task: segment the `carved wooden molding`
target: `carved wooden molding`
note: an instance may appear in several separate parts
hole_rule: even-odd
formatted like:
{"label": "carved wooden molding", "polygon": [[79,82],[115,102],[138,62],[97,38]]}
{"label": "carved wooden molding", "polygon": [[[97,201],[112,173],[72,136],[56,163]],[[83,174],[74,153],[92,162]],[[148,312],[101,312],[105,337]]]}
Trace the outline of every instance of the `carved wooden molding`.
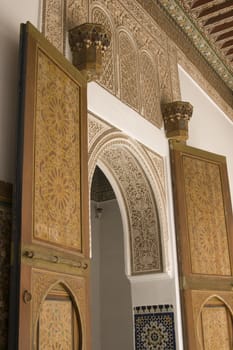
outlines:
{"label": "carved wooden molding", "polygon": [[[131,270],[132,274],[160,272],[169,268],[167,249],[167,237],[166,196],[166,191],[164,187],[164,174],[163,161],[161,157],[150,150],[144,149],[142,146],[114,128],[107,126],[103,127],[104,123],[93,116],[89,114],[89,134],[92,135],[90,143],[93,145],[93,127],[97,132],[99,137],[95,139],[95,144],[90,148],[89,155],[89,179],[90,185],[94,171],[99,160],[106,167],[114,179],[121,193],[128,219],[128,228],[131,244],[130,248],[131,252]],[[161,244],[163,248],[164,256],[162,259]],[[151,153],[155,156],[150,158]]]}
{"label": "carved wooden molding", "polygon": [[73,64],[84,74],[88,81],[95,80],[101,75],[103,69],[103,65],[102,63],[105,52],[110,44],[111,34],[106,30],[102,24],[89,23],[85,23],[69,30],[69,42],[73,56]]}
{"label": "carved wooden molding", "polygon": [[162,105],[162,110],[166,135],[168,139],[173,139],[179,141],[186,141],[188,138],[188,123],[192,115],[193,109],[192,105],[188,102],[177,101]]}

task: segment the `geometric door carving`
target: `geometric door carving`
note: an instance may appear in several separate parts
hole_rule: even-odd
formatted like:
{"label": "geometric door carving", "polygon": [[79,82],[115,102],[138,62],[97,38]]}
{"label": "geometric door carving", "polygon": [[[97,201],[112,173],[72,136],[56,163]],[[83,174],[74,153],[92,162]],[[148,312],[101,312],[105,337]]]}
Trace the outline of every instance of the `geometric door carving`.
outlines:
{"label": "geometric door carving", "polygon": [[233,340],[232,335],[233,295],[232,289],[233,283],[233,221],[225,157],[193,148],[178,142],[170,142],[173,185],[177,243],[179,262],[180,285],[183,307],[184,340],[187,349],[194,350],[201,349],[205,350],[232,349]]}
{"label": "geometric door carving", "polygon": [[21,77],[18,149],[18,161],[15,220],[13,234],[14,265],[12,271],[10,326],[9,348],[26,350],[37,349],[89,349],[90,344],[89,327],[89,240],[87,154],[87,118],[86,81],[78,70],[73,67],[31,24],[27,23],[21,27]]}

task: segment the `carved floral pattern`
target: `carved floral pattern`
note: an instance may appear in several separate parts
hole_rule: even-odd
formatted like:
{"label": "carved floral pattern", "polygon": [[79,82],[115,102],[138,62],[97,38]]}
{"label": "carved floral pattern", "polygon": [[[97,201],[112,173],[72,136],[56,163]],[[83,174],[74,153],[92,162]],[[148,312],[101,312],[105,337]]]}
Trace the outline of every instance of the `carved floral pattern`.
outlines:
{"label": "carved floral pattern", "polygon": [[122,101],[131,106],[137,110],[139,109],[138,98],[139,94],[137,74],[138,70],[137,53],[129,36],[123,30],[119,34],[119,69],[121,92],[121,97]]}
{"label": "carved floral pattern", "polygon": [[193,319],[195,327],[195,331],[197,338],[197,349],[219,349],[230,350],[232,342],[232,327],[233,321],[232,317],[233,311],[233,295],[232,291],[224,291],[192,290],[189,298],[186,300],[188,309],[192,306]]}
{"label": "carved floral pattern", "polygon": [[97,119],[90,114],[88,114],[88,149],[90,150],[99,136],[101,136],[105,131],[110,129],[111,127],[107,124],[99,120],[97,123]]}
{"label": "carved floral pattern", "polygon": [[112,143],[112,145],[103,151],[101,158],[107,167],[110,168],[118,182],[122,192],[128,210],[130,227],[129,228],[131,239],[132,273],[143,273],[162,270],[160,239],[160,228],[156,205],[147,179],[145,174],[132,154],[127,149],[124,145],[119,146]]}
{"label": "carved floral pattern", "polygon": [[[103,24],[106,28],[112,32],[111,46],[107,51],[104,59],[103,70],[99,83],[112,93],[118,96],[121,100],[140,113],[148,120],[153,123],[158,127],[162,126],[160,107],[160,102],[171,102],[172,98],[180,95],[179,89],[176,52],[174,47],[172,54],[168,48],[168,39],[164,32],[160,29],[156,23],[141,7],[136,0],[127,0],[123,1],[119,0],[67,0],[66,13],[66,31],[80,24],[91,20]],[[149,71],[154,74],[151,70],[152,65],[139,67],[139,54],[142,50],[152,57],[158,70],[155,75],[155,80],[152,80]],[[48,12],[45,15],[45,21],[52,24],[53,18],[52,13]],[[140,74],[144,75],[145,72],[145,77],[142,77],[142,86],[140,83]],[[146,99],[144,89],[149,93]],[[54,0],[46,0],[52,4]],[[64,36],[60,40],[67,40]]]}
{"label": "carved floral pattern", "polygon": [[184,156],[183,159],[187,212],[190,244],[191,256],[192,272],[195,273],[215,275],[231,275],[231,271],[225,215],[222,190],[220,170],[218,164],[188,156]]}
{"label": "carved floral pattern", "polygon": [[[43,24],[42,29],[43,33],[48,40],[61,52],[63,52],[64,48],[64,4],[63,0],[44,0],[43,5]],[[49,18],[49,21],[46,19]]]}
{"label": "carved floral pattern", "polygon": [[[230,89],[227,89],[222,80],[218,77],[214,71],[209,68],[205,61],[194,48],[190,47],[190,41],[181,34],[174,37],[174,27],[167,19],[163,20],[163,14],[161,9],[156,2],[140,0],[67,0],[66,12],[61,6],[62,0],[44,0],[43,27],[43,31],[52,43],[57,47],[62,47],[66,39],[64,32],[82,23],[90,21],[93,8],[98,7],[100,12],[102,9],[113,19],[116,33],[118,26],[124,29],[133,36],[138,50],[144,49],[153,56],[158,58],[160,63],[158,67],[160,83],[159,94],[162,103],[180,100],[180,92],[177,62],[181,64],[215,101],[230,119],[233,119],[233,114],[231,106],[231,98]],[[110,91],[119,96],[118,87],[118,78],[119,72],[114,72],[113,76],[114,82],[112,91],[110,82],[107,78],[111,76],[111,69],[107,58],[111,53],[106,54],[106,64],[108,68],[104,67],[104,74],[100,83]],[[100,14],[95,18],[107,24],[106,20],[106,16]],[[177,45],[182,48],[183,52],[167,38],[172,35]],[[117,62],[117,51],[113,56],[114,66]],[[63,30],[63,24],[66,16],[66,24]],[[196,66],[191,64],[196,62]],[[225,92],[222,95],[221,90]],[[142,98],[138,96],[139,101]],[[188,28],[192,31],[192,27]]]}
{"label": "carved floral pattern", "polygon": [[231,350],[231,343],[229,331],[230,327],[229,326],[229,312],[223,304],[222,306],[208,307],[204,307],[202,311],[203,338],[204,344],[204,349],[207,350],[219,349],[224,350]]}
{"label": "carved floral pattern", "polygon": [[66,0],[66,4],[67,4],[66,8],[66,12],[67,28],[69,30],[77,26],[88,22],[88,1],[86,0],[78,0],[80,1],[74,0]]}
{"label": "carved floral pattern", "polygon": [[40,316],[39,349],[44,350],[50,350],[71,349],[73,348],[72,319],[72,304],[71,300],[65,301],[45,300],[43,304],[41,309]]}
{"label": "carved floral pattern", "polygon": [[[114,93],[116,88],[114,66],[115,62],[114,57],[114,51],[115,39],[114,35],[111,35],[111,40],[110,45],[104,54],[103,61],[103,71],[99,79],[99,83],[109,90]],[[107,16],[100,8],[97,7],[93,9],[92,17],[94,23],[99,23],[103,25],[104,25],[104,27],[108,32],[113,33],[112,27],[110,23],[110,21]]]}
{"label": "carved floral pattern", "polygon": [[143,52],[140,57],[141,80],[142,102],[142,115],[146,116],[147,120],[160,127],[162,122],[162,118],[161,114],[160,105],[159,89],[158,82],[158,74],[151,58],[144,52]]}
{"label": "carved floral pattern", "polygon": [[[81,250],[80,215],[80,182],[79,165],[80,161],[79,148],[79,87],[45,55],[39,51],[38,56],[38,73],[36,112],[36,126],[35,131],[37,140],[35,147],[35,187],[34,210],[34,234],[35,238],[80,250]],[[77,103],[73,104],[76,99]]]}

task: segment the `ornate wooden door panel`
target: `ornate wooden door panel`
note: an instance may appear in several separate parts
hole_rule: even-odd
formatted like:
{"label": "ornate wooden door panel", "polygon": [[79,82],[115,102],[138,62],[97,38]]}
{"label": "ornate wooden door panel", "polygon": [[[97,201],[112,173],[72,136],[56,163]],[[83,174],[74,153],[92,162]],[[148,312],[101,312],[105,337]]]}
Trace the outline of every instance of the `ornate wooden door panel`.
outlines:
{"label": "ornate wooden door panel", "polygon": [[[12,298],[18,298],[19,303],[12,304],[15,309],[19,308],[19,324],[15,323],[15,333],[9,340],[10,348],[15,349],[89,349],[89,326],[88,303],[89,272],[88,195],[87,182],[87,119],[86,82],[82,76],[55,48],[51,46],[31,24],[22,25],[21,35],[22,39],[21,109],[17,180],[17,213],[14,234],[14,260],[13,279],[17,292]],[[15,280],[18,272],[20,276],[20,282]],[[11,312],[11,322],[15,313]],[[16,332],[19,327],[18,341]]]}
{"label": "ornate wooden door panel", "polygon": [[186,348],[190,350],[205,350],[232,349],[233,341],[232,335],[233,295],[232,289],[233,283],[233,234],[232,213],[225,157],[196,149],[180,143],[171,142],[171,154],[173,178],[178,253],[181,293],[183,302],[184,320],[184,328]]}

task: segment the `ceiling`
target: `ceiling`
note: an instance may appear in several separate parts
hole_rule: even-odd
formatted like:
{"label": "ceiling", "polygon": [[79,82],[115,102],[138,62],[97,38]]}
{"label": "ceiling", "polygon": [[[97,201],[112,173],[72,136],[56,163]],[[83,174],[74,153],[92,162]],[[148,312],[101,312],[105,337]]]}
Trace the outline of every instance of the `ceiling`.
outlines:
{"label": "ceiling", "polygon": [[160,4],[181,29],[182,29],[192,42],[193,44],[230,89],[233,90],[233,0],[157,0]]}

